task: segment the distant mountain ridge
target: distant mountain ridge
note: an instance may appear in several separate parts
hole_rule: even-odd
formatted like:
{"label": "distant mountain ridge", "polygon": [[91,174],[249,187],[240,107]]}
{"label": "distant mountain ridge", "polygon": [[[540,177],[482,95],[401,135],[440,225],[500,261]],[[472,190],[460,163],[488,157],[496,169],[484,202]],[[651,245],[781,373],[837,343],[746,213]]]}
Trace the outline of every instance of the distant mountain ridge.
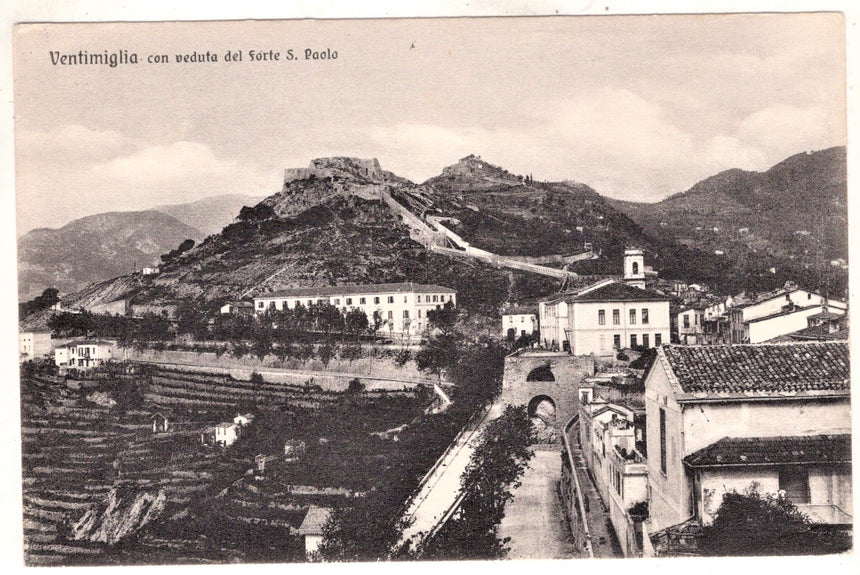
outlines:
{"label": "distant mountain ridge", "polygon": [[793,155],[764,172],[753,172],[736,169],[725,171],[701,181],[686,191],[651,204],[609,200],[610,204],[628,215],[649,234],[669,236],[705,250],[735,251],[744,250],[798,260],[811,265],[817,260],[847,259],[847,170],[846,151],[843,146]]}
{"label": "distant mountain ridge", "polygon": [[19,299],[29,299],[48,287],[56,287],[62,294],[77,291],[89,283],[121,275],[159,262],[159,256],[175,248],[185,239],[201,240],[206,234],[166,214],[155,211],[111,212],[93,215],[75,220],[58,229],[43,228],[32,230],[18,240]]}
{"label": "distant mountain ridge", "polygon": [[[444,285],[456,289],[463,308],[494,317],[501,303],[544,297],[561,289],[560,280],[518,271],[508,271],[449,252],[442,254],[430,250],[412,236],[401,209],[388,203],[391,198],[418,218],[443,219],[447,227],[474,247],[501,255],[534,256],[578,254],[589,248],[599,257],[569,264],[569,269],[582,275],[619,274],[624,247],[634,245],[646,251],[646,261],[665,277],[706,283],[723,292],[770,289],[791,279],[815,289],[818,278],[799,262],[738,242],[719,255],[707,245],[685,247],[683,233],[698,216],[711,223],[711,238],[702,227],[695,240],[727,241],[714,228],[748,225],[751,230],[766,229],[778,202],[794,201],[790,211],[805,214],[799,193],[804,190],[819,203],[830,202],[837,218],[844,210],[844,164],[840,179],[838,150],[810,157],[794,156],[765,174],[730,170],[703,181],[688,192],[666,200],[656,218],[647,218],[654,206],[608,200],[586,185],[568,182],[540,182],[514,175],[475,156],[468,156],[420,185],[379,169],[375,160],[324,158],[312,161],[310,168],[287,169],[282,188],[164,267],[158,277],[127,275],[97,283],[63,299],[64,306],[95,306],[123,299],[134,305],[171,310],[187,300],[211,312],[228,300],[285,288],[411,281]],[[673,218],[671,226],[660,225],[668,212]],[[751,231],[757,243],[771,241]]]}
{"label": "distant mountain ridge", "polygon": [[193,202],[157,206],[152,209],[169,215],[184,223],[201,231],[207,236],[219,232],[237,216],[243,206],[254,206],[267,196],[253,196],[241,194],[224,194],[204,198]]}

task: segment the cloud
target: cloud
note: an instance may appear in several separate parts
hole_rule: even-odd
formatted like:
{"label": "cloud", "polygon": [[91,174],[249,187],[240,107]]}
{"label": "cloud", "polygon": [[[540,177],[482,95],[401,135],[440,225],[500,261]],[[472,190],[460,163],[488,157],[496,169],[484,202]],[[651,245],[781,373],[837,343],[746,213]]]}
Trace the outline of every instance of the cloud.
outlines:
{"label": "cloud", "polygon": [[47,130],[21,130],[16,133],[17,152],[22,159],[54,164],[58,162],[67,163],[77,163],[82,160],[87,161],[106,159],[131,149],[135,144],[134,140],[115,130],[100,130],[76,124],[66,124]]}
{"label": "cloud", "polygon": [[235,161],[218,159],[209,146],[201,143],[183,141],[165,145],[155,145],[146,147],[129,155],[118,157],[106,162],[100,163],[92,167],[92,171],[95,176],[142,184],[166,183],[171,181],[229,176],[239,171]]}
{"label": "cloud", "polygon": [[800,108],[783,104],[777,104],[749,114],[738,126],[737,133],[740,139],[786,155],[805,150],[823,148],[843,144],[845,139],[845,125],[843,116],[836,117],[819,107]]}

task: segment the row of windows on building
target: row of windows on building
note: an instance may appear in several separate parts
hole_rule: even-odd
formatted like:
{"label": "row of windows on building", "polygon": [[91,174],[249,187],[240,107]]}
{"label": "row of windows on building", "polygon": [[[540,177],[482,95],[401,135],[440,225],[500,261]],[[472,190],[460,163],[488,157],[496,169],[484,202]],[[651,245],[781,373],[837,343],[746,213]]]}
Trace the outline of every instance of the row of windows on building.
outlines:
{"label": "row of windows on building", "polygon": [[[612,309],[612,325],[620,325],[621,323],[620,315],[621,315],[620,309]],[[645,325],[649,323],[649,312],[648,308],[641,308],[641,324]],[[598,309],[598,325],[606,325],[606,309]],[[637,309],[629,309],[629,325],[637,325]]]}
{"label": "row of windows on building", "polygon": [[[444,294],[440,295],[425,295],[425,303],[444,303],[448,301],[453,301],[453,295],[448,295],[447,301]],[[346,306],[353,305],[353,300],[358,299],[358,305],[367,305],[368,297],[361,297],[357,298],[349,297],[344,298]],[[328,302],[324,299],[307,299],[307,305],[310,306],[315,304],[319,305]],[[373,296],[373,304],[378,306],[381,302],[381,296]],[[387,304],[395,304],[395,296],[391,295],[387,297]],[[341,306],[341,298],[333,298],[332,305],[337,306]],[[417,303],[422,303],[422,295],[416,295]],[[261,309],[265,307],[265,303],[261,300],[257,307]],[[403,303],[408,303],[408,296],[403,295]],[[275,302],[270,300],[269,307],[275,308]]]}
{"label": "row of windows on building", "polygon": [[[630,347],[634,348],[640,345],[639,335],[641,335],[641,343],[642,347],[649,348],[651,347],[651,334],[630,334]],[[621,334],[613,334],[613,347],[616,349],[622,349],[622,338]],[[654,346],[658,347],[662,345],[662,333],[656,332],[653,339]],[[601,348],[605,349],[604,340],[605,336],[601,335]]]}

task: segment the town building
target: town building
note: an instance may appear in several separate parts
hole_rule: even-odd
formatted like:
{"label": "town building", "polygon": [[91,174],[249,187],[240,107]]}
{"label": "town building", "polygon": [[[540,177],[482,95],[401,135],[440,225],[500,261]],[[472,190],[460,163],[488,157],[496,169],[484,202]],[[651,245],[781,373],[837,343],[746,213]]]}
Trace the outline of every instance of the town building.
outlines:
{"label": "town building", "polygon": [[328,520],[332,510],[328,508],[311,505],[303,521],[297,531],[298,534],[303,536],[305,545],[306,557],[311,561],[323,538],[323,528]]}
{"label": "town building", "polygon": [[87,369],[101,366],[103,363],[112,359],[112,349],[114,345],[112,342],[95,340],[83,340],[79,341],[74,341],[55,348],[54,353],[55,364],[61,368]]}
{"label": "town building", "polygon": [[428,327],[427,312],[441,308],[448,303],[456,306],[456,291],[442,286],[411,283],[387,284],[355,285],[309,288],[299,288],[280,291],[254,297],[254,309],[258,315],[270,310],[294,309],[299,304],[305,307],[316,304],[326,303],[338,308],[344,313],[353,309],[363,310],[372,326],[375,313],[381,321],[380,331],[402,335],[418,335]]}
{"label": "town building", "polygon": [[532,334],[539,333],[538,312],[535,307],[517,306],[512,306],[503,310],[502,315],[502,337],[510,341],[515,340],[524,335],[531,336]]}
{"label": "town building", "polygon": [[762,494],[783,492],[800,510],[816,520],[829,523],[850,522],[852,506],[850,458],[850,371],[847,342],[837,342],[702,346],[665,346],[657,351],[657,357],[645,379],[650,518],[645,526],[654,541],[666,541],[671,530],[678,529],[682,537],[694,527],[710,524],[726,491],[744,492],[755,487]]}
{"label": "town building", "polygon": [[826,299],[818,293],[806,291],[789,285],[785,288],[762,296],[756,300],[736,305],[728,312],[729,318],[730,343],[759,343],[807,327],[807,318],[820,312],[825,311],[837,314],[847,313],[847,305],[843,302],[831,299]]}
{"label": "town building", "polygon": [[541,343],[548,349],[560,349],[576,355],[591,354],[598,356],[610,356],[618,349],[639,347],[652,348],[670,342],[670,327],[669,298],[659,293],[639,288],[612,280],[607,280],[575,292],[565,294],[552,300],[539,302]]}
{"label": "town building", "polygon": [[152,433],[165,433],[170,431],[170,423],[169,419],[172,414],[167,410],[162,410],[151,414],[150,419],[152,426]]}
{"label": "town building", "polygon": [[634,413],[623,406],[610,403],[600,398],[596,398],[589,402],[581,404],[579,414],[579,442],[583,456],[602,500],[609,508],[609,515],[624,556],[641,556],[643,547],[643,535],[642,524],[647,516],[648,486],[648,472],[646,460],[635,446],[642,440],[642,430],[634,426]]}
{"label": "town building", "polygon": [[19,350],[19,362],[27,361],[42,358],[50,354],[53,349],[50,331],[31,331],[27,332],[19,332],[18,336]]}
{"label": "town building", "polygon": [[221,314],[248,315],[253,315],[254,311],[254,305],[252,302],[244,301],[237,301],[235,302],[229,302],[221,306],[220,311]]}
{"label": "town building", "polygon": [[676,318],[672,323],[675,327],[677,335],[677,341],[684,345],[694,345],[703,343],[704,325],[704,305],[696,305],[684,307],[677,311]]}

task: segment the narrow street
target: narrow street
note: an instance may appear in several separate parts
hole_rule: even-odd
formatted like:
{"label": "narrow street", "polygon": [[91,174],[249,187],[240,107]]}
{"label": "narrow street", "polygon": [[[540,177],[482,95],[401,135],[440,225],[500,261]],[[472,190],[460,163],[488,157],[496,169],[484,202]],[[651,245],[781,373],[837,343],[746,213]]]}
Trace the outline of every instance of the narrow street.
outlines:
{"label": "narrow street", "polygon": [[504,518],[499,528],[499,536],[512,538],[508,544],[510,551],[508,557],[512,559],[547,559],[570,558],[577,556],[565,519],[558,493],[557,486],[561,477],[561,452],[559,446],[535,446],[534,455],[523,477],[521,486],[514,491],[514,499],[507,504]]}

